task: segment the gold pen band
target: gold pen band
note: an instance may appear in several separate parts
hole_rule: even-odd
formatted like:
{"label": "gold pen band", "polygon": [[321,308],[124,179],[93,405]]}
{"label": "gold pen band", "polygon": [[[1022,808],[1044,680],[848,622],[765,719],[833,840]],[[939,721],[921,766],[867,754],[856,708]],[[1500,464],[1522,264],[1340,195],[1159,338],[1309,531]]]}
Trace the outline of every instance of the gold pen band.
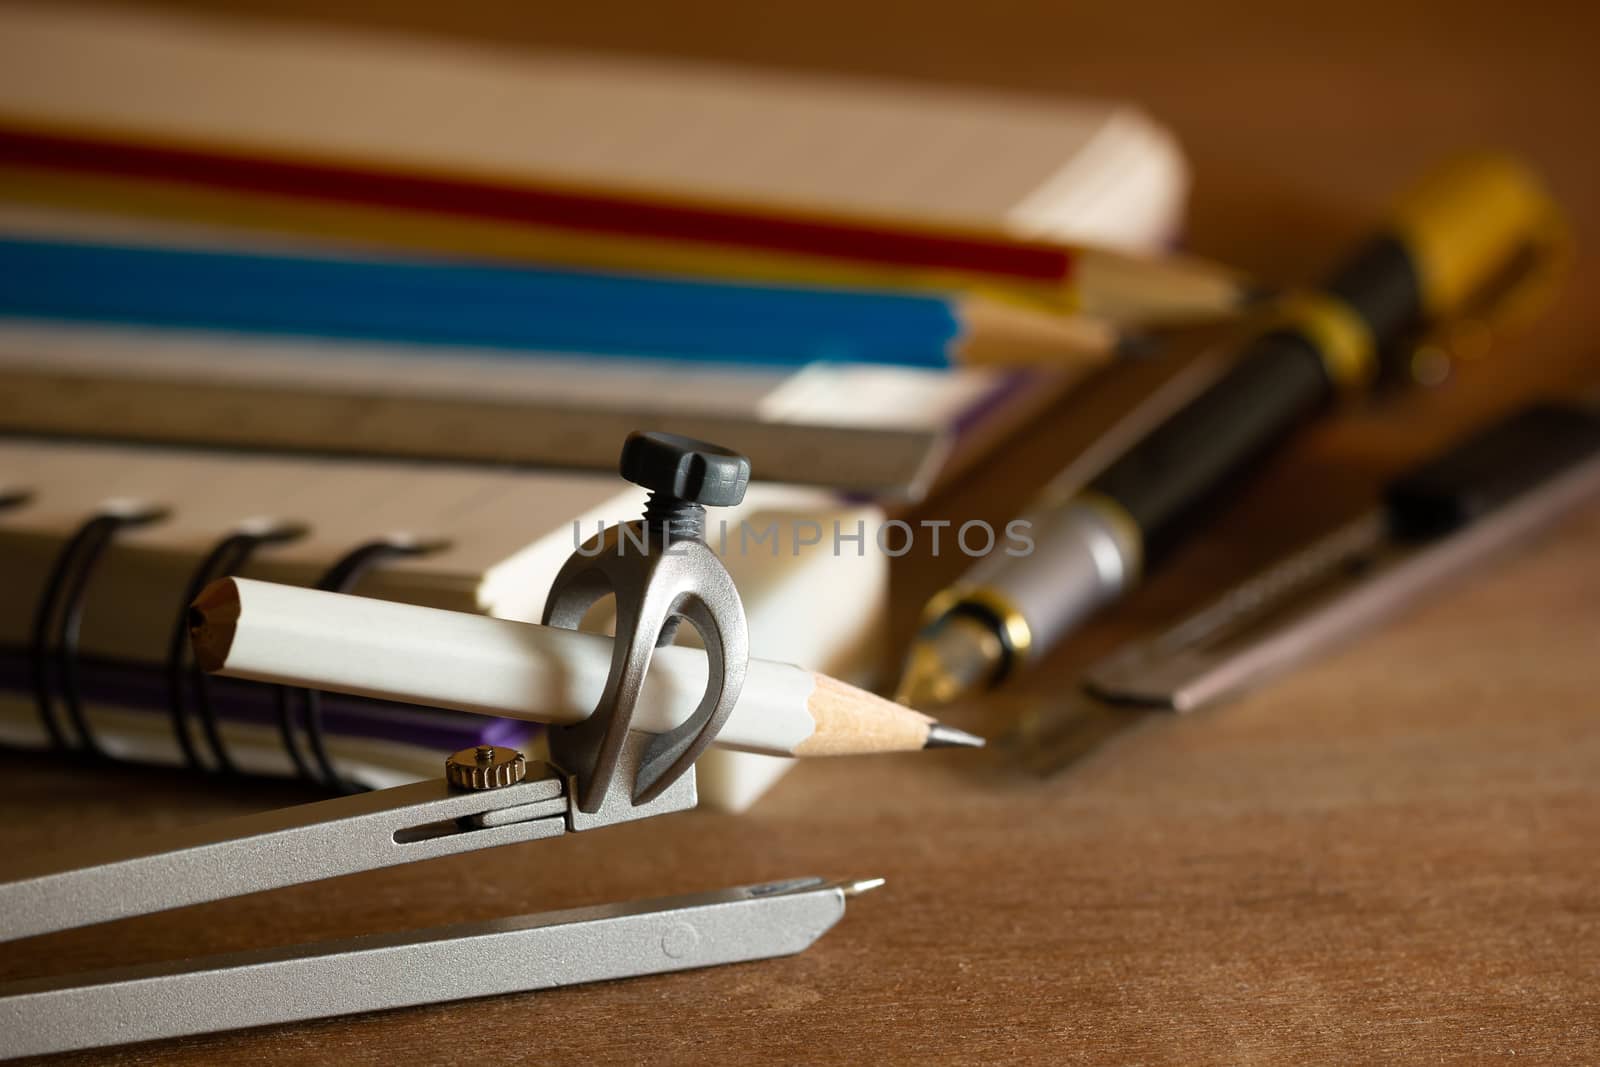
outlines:
{"label": "gold pen band", "polygon": [[923,615],[924,627],[934,624],[961,608],[969,608],[993,622],[999,637],[1013,666],[1027,657],[1033,646],[1032,629],[1019,608],[1005,594],[991,586],[965,586],[957,585],[942,590],[929,601]]}
{"label": "gold pen band", "polygon": [[1370,327],[1364,319],[1343,300],[1324,292],[1306,291],[1293,294],[1284,300],[1280,310],[1281,324],[1300,332],[1316,348],[1330,379],[1343,388],[1362,388],[1375,377],[1377,366],[1377,346]]}

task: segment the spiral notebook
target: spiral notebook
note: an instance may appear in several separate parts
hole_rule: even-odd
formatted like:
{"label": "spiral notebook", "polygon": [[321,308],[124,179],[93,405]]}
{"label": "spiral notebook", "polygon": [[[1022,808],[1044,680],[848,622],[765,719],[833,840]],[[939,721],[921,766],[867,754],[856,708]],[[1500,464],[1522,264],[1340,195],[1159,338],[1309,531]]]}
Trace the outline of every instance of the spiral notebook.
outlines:
{"label": "spiral notebook", "polygon": [[[197,676],[186,655],[184,613],[197,584],[225,572],[536,622],[550,581],[580,534],[637,516],[645,493],[611,476],[485,469],[480,467],[103,444],[0,436],[0,673],[0,744],[29,749],[68,748],[210,774],[301,775],[332,789],[379,787],[436,776],[446,753],[478,743],[538,745],[537,729],[525,723]],[[746,603],[753,654],[854,676],[876,662],[887,567],[868,537],[862,552],[832,553],[830,544],[724,554]],[[877,508],[840,503],[822,492],[758,485],[726,518],[761,529],[788,524],[870,522]],[[744,808],[781,772],[784,762],[720,752],[704,765],[702,800],[723,807]]]}

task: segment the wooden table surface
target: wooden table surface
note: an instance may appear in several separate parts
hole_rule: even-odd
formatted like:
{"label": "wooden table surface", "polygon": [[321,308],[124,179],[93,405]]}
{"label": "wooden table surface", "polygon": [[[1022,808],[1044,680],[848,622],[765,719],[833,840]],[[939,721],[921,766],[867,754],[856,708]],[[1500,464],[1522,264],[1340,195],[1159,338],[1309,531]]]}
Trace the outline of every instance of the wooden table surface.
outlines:
{"label": "wooden table surface", "polygon": [[[0,976],[19,977],[814,874],[888,879],[809,952],[786,960],[140,1047],[109,1056],[117,1063],[441,1062],[1002,1062],[1597,1061],[1600,1045],[1600,510],[1592,510],[1382,632],[1231,706],[1126,732],[1067,774],[1042,783],[1010,772],[1000,751],[809,763],[745,817],[700,814],[388,871],[6,946]],[[1600,246],[1594,6],[1488,3],[1277,5],[1163,3],[865,5],[847,0],[606,6],[403,0],[360,21],[503,42],[536,41],[1141,100],[1180,134],[1195,164],[1191,246],[1278,279],[1310,279],[1412,173],[1451,149],[1491,143],[1525,152],[1546,171],[1587,248]],[[958,722],[998,731],[1017,707],[1065,692],[1073,663],[1161,619],[1364,504],[1384,476],[1466,427],[1541,391],[1571,388],[1595,375],[1599,271],[1583,259],[1564,298],[1545,322],[1436,391],[1345,411],[1286,450],[1170,567],[996,707],[962,709]],[[223,795],[165,776],[115,769],[91,781],[42,757],[0,759],[0,853],[71,844],[305,799],[293,786]],[[1003,518],[1050,471],[1063,430],[1046,419],[1008,458],[929,505],[928,515]],[[898,635],[955,561],[921,560],[896,573]],[[317,1],[210,3],[206,7],[321,10]]]}

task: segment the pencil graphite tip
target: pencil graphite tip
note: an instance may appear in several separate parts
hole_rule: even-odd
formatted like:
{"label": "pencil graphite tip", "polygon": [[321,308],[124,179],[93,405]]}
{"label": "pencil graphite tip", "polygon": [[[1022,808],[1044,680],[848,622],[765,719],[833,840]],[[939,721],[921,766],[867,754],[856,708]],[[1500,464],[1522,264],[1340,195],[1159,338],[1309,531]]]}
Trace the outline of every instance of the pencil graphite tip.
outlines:
{"label": "pencil graphite tip", "polygon": [[952,747],[982,748],[987,744],[983,737],[937,722],[930,722],[927,736],[923,747],[926,749]]}

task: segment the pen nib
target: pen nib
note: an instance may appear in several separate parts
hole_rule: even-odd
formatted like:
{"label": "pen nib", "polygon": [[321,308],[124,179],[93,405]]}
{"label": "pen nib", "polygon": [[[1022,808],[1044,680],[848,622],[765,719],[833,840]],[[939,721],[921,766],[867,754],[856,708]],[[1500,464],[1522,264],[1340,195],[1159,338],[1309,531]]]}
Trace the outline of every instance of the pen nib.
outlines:
{"label": "pen nib", "polygon": [[951,687],[942,663],[932,651],[924,646],[913,649],[895,693],[894,700],[909,707],[931,707],[948,702]]}
{"label": "pen nib", "polygon": [[986,746],[986,741],[983,737],[937,722],[930,722],[928,732],[923,748],[927,749],[949,747],[965,747],[980,748]]}
{"label": "pen nib", "polygon": [[919,636],[912,646],[895,698],[900,704],[923,709],[951,703],[970,693],[983,689],[997,671],[1004,654],[999,639],[990,628],[972,618],[957,616],[943,620]]}

